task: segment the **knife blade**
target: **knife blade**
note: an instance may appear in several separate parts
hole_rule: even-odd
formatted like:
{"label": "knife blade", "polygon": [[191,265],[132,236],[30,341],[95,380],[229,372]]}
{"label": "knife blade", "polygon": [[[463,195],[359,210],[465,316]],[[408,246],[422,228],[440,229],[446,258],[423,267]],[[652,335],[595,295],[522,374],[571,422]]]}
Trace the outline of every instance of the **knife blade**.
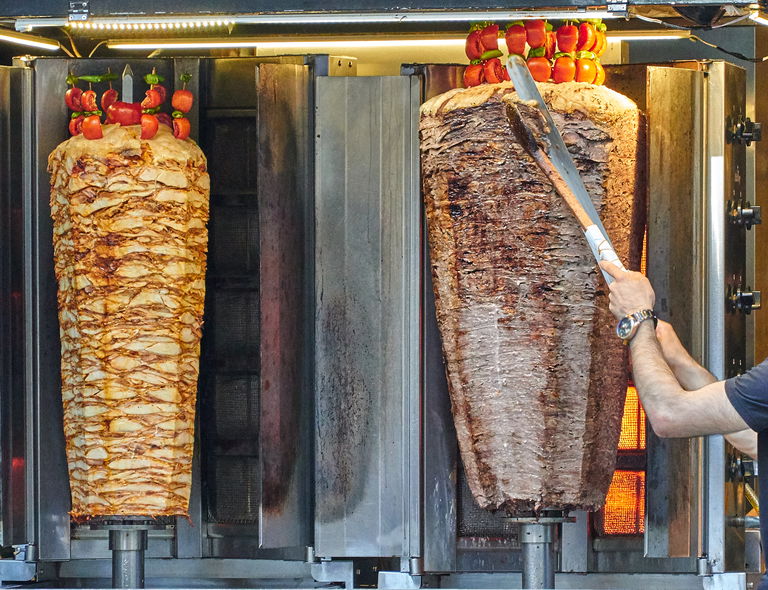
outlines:
{"label": "knife blade", "polygon": [[[507,114],[514,133],[528,153],[532,156],[576,216],[583,230],[588,243],[597,261],[606,260],[624,268],[615,251],[570,154],[534,81],[523,58],[513,54],[507,62],[507,69],[517,94],[526,103],[534,105],[544,120],[544,136],[547,140],[544,146],[540,145],[533,133],[515,105],[508,105]],[[602,273],[609,284],[613,279],[607,273]]]}
{"label": "knife blade", "polygon": [[133,103],[133,72],[130,64],[127,64],[122,73],[121,79],[122,101],[128,103]]}

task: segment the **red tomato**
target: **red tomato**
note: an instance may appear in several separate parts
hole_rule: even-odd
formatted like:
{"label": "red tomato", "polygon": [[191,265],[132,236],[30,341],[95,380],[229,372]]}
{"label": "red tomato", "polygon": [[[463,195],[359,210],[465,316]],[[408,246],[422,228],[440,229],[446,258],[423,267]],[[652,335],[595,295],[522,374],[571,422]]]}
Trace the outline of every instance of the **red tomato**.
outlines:
{"label": "red tomato", "polygon": [[587,22],[583,22],[579,25],[578,40],[576,50],[579,51],[591,51],[595,45],[596,37],[596,31],[593,24]]}
{"label": "red tomato", "polygon": [[83,111],[94,111],[98,110],[97,100],[97,96],[94,90],[88,90],[83,92],[80,98],[81,103]]}
{"label": "red tomato", "polygon": [[166,113],[160,112],[155,115],[159,123],[167,126],[173,128],[172,121],[172,117]]}
{"label": "red tomato", "polygon": [[528,45],[532,48],[544,47],[546,40],[546,23],[540,19],[533,20],[529,20],[525,22],[525,26]]}
{"label": "red tomato", "polygon": [[576,59],[576,74],[575,78],[577,82],[581,82],[594,83],[597,75],[597,70],[596,63],[594,60],[586,58]]}
{"label": "red tomato", "polygon": [[509,53],[512,54],[523,55],[525,51],[526,41],[526,34],[525,27],[520,23],[516,23],[508,26],[505,35],[505,39]]}
{"label": "red tomato", "polygon": [[481,34],[479,30],[474,30],[468,34],[465,45],[465,53],[470,60],[479,59],[484,51],[481,39]]}
{"label": "red tomato", "polygon": [[188,138],[190,134],[191,128],[190,122],[187,118],[182,117],[178,118],[173,118],[173,133],[176,138],[182,140]]}
{"label": "red tomato", "polygon": [[552,59],[556,51],[556,36],[554,31],[547,31],[546,34],[545,53],[545,57],[550,60]]}
{"label": "red tomato", "polygon": [[483,64],[471,64],[466,67],[464,71],[463,78],[464,87],[467,88],[479,85],[484,82],[483,68]]}
{"label": "red tomato", "polygon": [[110,105],[114,104],[118,99],[118,93],[115,89],[111,88],[103,92],[101,99],[101,106],[103,111],[107,111]]}
{"label": "red tomato", "polygon": [[505,70],[498,58],[493,58],[486,61],[483,65],[483,72],[486,83],[498,83],[504,80],[504,74]]}
{"label": "red tomato", "polygon": [[85,116],[80,115],[80,116],[70,119],[69,126],[69,131],[72,136],[77,135],[81,133],[82,125]]}
{"label": "red tomato", "polygon": [[101,121],[98,115],[90,115],[92,116],[85,117],[82,124],[82,132],[85,138],[90,139],[98,139],[103,137]]}
{"label": "red tomato", "polygon": [[76,87],[70,87],[65,94],[65,101],[68,108],[73,111],[82,111],[81,97],[83,93],[81,89]]}
{"label": "red tomato", "polygon": [[181,111],[185,113],[191,110],[193,103],[193,94],[188,90],[182,89],[180,90],[176,90],[172,96],[171,103],[174,109]]}
{"label": "red tomato", "polygon": [[118,101],[108,107],[107,112],[107,123],[118,123],[123,126],[139,124],[141,120],[141,105],[138,103],[129,103]]}
{"label": "red tomato", "polygon": [[551,72],[550,62],[544,57],[528,57],[527,64],[530,72],[535,81],[541,82],[545,82],[549,79]]}
{"label": "red tomato", "polygon": [[143,109],[151,109],[159,106],[162,102],[160,92],[151,88],[145,92],[145,97],[140,104]]}
{"label": "red tomato", "polygon": [[495,24],[487,26],[480,31],[480,39],[484,50],[493,50],[498,49],[498,38],[499,26]]}
{"label": "red tomato", "polygon": [[569,53],[575,51],[578,40],[578,28],[572,24],[566,24],[559,27],[556,32],[559,52]]}
{"label": "red tomato", "polygon": [[562,55],[554,61],[553,76],[554,82],[559,83],[570,82],[575,79],[576,68],[575,61],[570,55]]}
{"label": "red tomato", "polygon": [[167,97],[167,91],[165,87],[159,84],[153,84],[155,85],[151,85],[151,89],[156,90],[160,95],[161,99],[161,103],[165,102],[165,101]]}
{"label": "red tomato", "polygon": [[142,114],[141,119],[141,139],[150,139],[155,136],[158,130],[159,124],[158,120],[155,115],[147,114]]}
{"label": "red tomato", "polygon": [[603,67],[599,61],[595,61],[595,64],[597,72],[596,77],[593,83],[597,85],[603,85],[605,81],[606,77],[606,73]]}

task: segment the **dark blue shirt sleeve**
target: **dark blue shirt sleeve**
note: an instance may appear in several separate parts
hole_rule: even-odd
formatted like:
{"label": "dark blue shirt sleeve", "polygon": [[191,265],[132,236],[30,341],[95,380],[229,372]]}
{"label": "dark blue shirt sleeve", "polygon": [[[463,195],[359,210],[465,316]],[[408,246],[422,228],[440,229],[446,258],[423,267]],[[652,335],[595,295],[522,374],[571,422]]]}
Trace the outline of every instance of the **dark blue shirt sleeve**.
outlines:
{"label": "dark blue shirt sleeve", "polygon": [[730,402],[742,418],[752,430],[759,432],[768,430],[768,358],[742,375],[729,379],[725,381],[725,391]]}

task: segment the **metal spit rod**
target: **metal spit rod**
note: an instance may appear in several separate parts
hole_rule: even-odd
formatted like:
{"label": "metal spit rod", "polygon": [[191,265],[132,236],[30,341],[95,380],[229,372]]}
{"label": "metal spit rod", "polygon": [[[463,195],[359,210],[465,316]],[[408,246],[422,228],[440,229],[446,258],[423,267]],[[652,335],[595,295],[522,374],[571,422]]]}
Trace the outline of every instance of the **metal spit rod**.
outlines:
{"label": "metal spit rod", "polygon": [[555,527],[564,522],[574,522],[575,518],[560,510],[546,510],[540,515],[511,516],[506,519],[520,525],[520,540],[522,547],[522,588],[536,590],[555,589]]}
{"label": "metal spit rod", "polygon": [[145,553],[148,547],[148,531],[164,529],[172,525],[172,521],[166,518],[150,519],[142,517],[127,517],[113,516],[94,520],[90,522],[90,529],[107,530],[109,535],[109,548],[112,553],[112,588],[134,588],[139,589],[145,587]]}
{"label": "metal spit rod", "polygon": [[551,589],[555,588],[553,533],[552,528],[556,524],[524,523],[521,527],[521,534],[520,539],[522,546],[522,589]]}
{"label": "metal spit rod", "polygon": [[112,552],[112,588],[144,588],[145,582],[144,564],[145,552],[148,546],[148,532],[146,528],[132,528],[128,529],[109,529],[109,547]]}

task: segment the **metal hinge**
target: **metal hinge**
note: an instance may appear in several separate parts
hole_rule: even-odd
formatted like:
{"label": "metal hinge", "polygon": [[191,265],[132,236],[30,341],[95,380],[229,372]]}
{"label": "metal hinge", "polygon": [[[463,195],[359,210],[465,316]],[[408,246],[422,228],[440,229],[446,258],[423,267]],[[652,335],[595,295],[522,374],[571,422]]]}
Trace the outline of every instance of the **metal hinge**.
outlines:
{"label": "metal hinge", "polygon": [[728,128],[728,138],[731,143],[737,143],[743,145],[749,146],[754,142],[761,141],[762,137],[761,128],[761,123],[751,121],[748,117],[740,117],[730,122]]}
{"label": "metal hinge", "polygon": [[628,15],[628,4],[627,0],[607,0],[606,9],[611,13],[617,13],[618,16],[623,12],[625,16]]}
{"label": "metal hinge", "polygon": [[728,201],[727,206],[727,215],[730,222],[736,225],[743,226],[748,230],[754,225],[761,224],[761,206],[752,206],[749,201],[745,202],[740,202]]}
{"label": "metal hinge", "polygon": [[83,0],[79,1],[69,1],[69,10],[68,15],[69,21],[87,21],[90,15],[89,6],[89,0]]}
{"label": "metal hinge", "polygon": [[752,290],[749,286],[743,291],[740,286],[735,289],[729,286],[727,298],[732,311],[740,311],[748,315],[754,310],[759,310],[761,307],[761,292],[758,290]]}

